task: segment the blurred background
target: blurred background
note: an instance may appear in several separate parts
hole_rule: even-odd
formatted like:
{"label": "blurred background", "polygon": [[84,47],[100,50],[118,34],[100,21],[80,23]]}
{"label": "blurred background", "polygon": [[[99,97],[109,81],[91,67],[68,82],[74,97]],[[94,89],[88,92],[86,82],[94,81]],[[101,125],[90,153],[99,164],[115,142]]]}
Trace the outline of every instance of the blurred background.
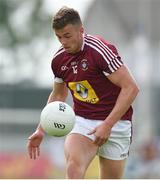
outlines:
{"label": "blurred background", "polygon": [[[133,140],[124,178],[160,178],[160,121],[159,117],[160,107],[160,22],[160,0],[80,0],[82,1],[69,0],[0,0],[0,178],[9,178],[13,179],[24,178],[64,178],[64,173],[65,163],[63,151],[63,146],[64,138],[57,138],[46,136],[41,146],[41,157],[36,160],[30,160],[28,156],[26,146],[28,136],[33,133],[39,122],[40,113],[46,102],[51,89],[54,78],[50,66],[53,55],[60,45],[57,40],[52,30],[51,25],[52,16],[63,4],[77,9],[81,16],[87,33],[102,36],[108,41],[116,45],[123,60],[127,64],[138,83],[141,90],[138,97],[133,105],[135,110],[133,121]],[[98,161],[96,156],[86,173],[86,178],[98,178],[99,174],[98,169]],[[70,96],[68,96],[67,103],[72,104]]]}

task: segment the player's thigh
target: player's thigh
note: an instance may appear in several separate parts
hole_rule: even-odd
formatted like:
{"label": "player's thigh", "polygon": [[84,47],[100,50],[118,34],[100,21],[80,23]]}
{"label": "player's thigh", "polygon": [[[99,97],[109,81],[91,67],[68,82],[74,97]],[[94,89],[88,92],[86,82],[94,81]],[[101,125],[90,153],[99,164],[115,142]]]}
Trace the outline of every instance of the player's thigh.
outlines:
{"label": "player's thigh", "polygon": [[106,143],[99,148],[100,164],[101,174],[101,178],[106,179],[110,178],[110,179],[114,178],[115,179],[119,178],[118,179],[122,178],[124,171],[126,158],[128,157],[130,144],[130,137],[121,138],[117,137],[110,137]]}
{"label": "player's thigh", "polygon": [[67,162],[72,161],[77,163],[82,166],[88,167],[89,164],[96,154],[98,148],[95,144],[94,145],[92,140],[80,134],[76,133],[72,133],[66,137],[64,151],[65,149],[65,154],[66,160]]}
{"label": "player's thigh", "polygon": [[126,160],[125,159],[123,160],[112,160],[101,157],[99,157],[100,163],[100,175],[102,179],[121,179],[123,176],[125,165]]}

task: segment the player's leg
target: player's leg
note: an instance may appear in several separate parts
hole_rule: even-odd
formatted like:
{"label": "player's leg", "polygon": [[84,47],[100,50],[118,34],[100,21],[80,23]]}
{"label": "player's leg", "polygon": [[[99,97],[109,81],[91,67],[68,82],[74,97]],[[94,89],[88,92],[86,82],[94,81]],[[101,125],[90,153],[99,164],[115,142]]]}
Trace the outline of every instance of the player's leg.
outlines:
{"label": "player's leg", "polygon": [[128,156],[131,142],[131,123],[130,121],[126,121],[120,120],[113,126],[110,136],[106,143],[101,146],[98,151],[99,158],[100,162],[100,175],[102,179],[119,179],[123,177],[125,166],[125,162]]}
{"label": "player's leg", "polygon": [[100,175],[101,179],[121,179],[123,176],[125,165],[125,160],[112,160],[101,157],[99,157],[100,161]]}
{"label": "player's leg", "polygon": [[69,135],[68,135],[65,142],[65,148],[66,166],[66,178],[73,179],[83,179],[85,175],[85,173],[90,163],[96,154],[98,148],[97,146],[93,144],[92,140],[80,134],[73,133]]}
{"label": "player's leg", "polygon": [[125,167],[125,163],[126,159],[128,156],[130,144],[130,137],[123,137],[125,138],[119,137],[110,137],[106,143],[100,147],[98,152],[99,156],[100,166],[100,170],[101,178],[104,179],[121,179],[123,176]]}

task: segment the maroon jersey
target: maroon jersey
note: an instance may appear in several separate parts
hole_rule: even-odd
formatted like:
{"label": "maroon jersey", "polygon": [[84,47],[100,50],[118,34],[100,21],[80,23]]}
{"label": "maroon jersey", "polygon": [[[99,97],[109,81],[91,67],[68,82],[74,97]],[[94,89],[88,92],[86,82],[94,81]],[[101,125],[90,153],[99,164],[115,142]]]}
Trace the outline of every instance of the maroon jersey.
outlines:
{"label": "maroon jersey", "polygon": [[[115,47],[102,39],[98,37],[93,36],[86,34],[84,36],[83,45],[80,52],[73,54],[68,53],[62,48],[56,53],[52,61],[52,69],[55,76],[55,80],[58,82],[65,82],[67,86],[70,90],[73,97],[74,106],[75,114],[90,119],[103,120],[109,115],[113,108],[116,102],[118,96],[120,92],[120,88],[111,82],[106,76],[114,72],[121,67],[123,63]],[[131,120],[132,114],[132,107],[130,107],[126,113],[120,118],[126,120]]]}

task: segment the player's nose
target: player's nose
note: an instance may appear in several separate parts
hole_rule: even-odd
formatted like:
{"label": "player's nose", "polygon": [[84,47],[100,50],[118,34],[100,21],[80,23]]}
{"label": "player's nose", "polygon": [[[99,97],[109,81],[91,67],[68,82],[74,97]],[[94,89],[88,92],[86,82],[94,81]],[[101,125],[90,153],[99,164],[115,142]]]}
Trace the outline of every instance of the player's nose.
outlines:
{"label": "player's nose", "polygon": [[61,38],[61,43],[64,48],[67,44],[66,40],[62,39]]}

